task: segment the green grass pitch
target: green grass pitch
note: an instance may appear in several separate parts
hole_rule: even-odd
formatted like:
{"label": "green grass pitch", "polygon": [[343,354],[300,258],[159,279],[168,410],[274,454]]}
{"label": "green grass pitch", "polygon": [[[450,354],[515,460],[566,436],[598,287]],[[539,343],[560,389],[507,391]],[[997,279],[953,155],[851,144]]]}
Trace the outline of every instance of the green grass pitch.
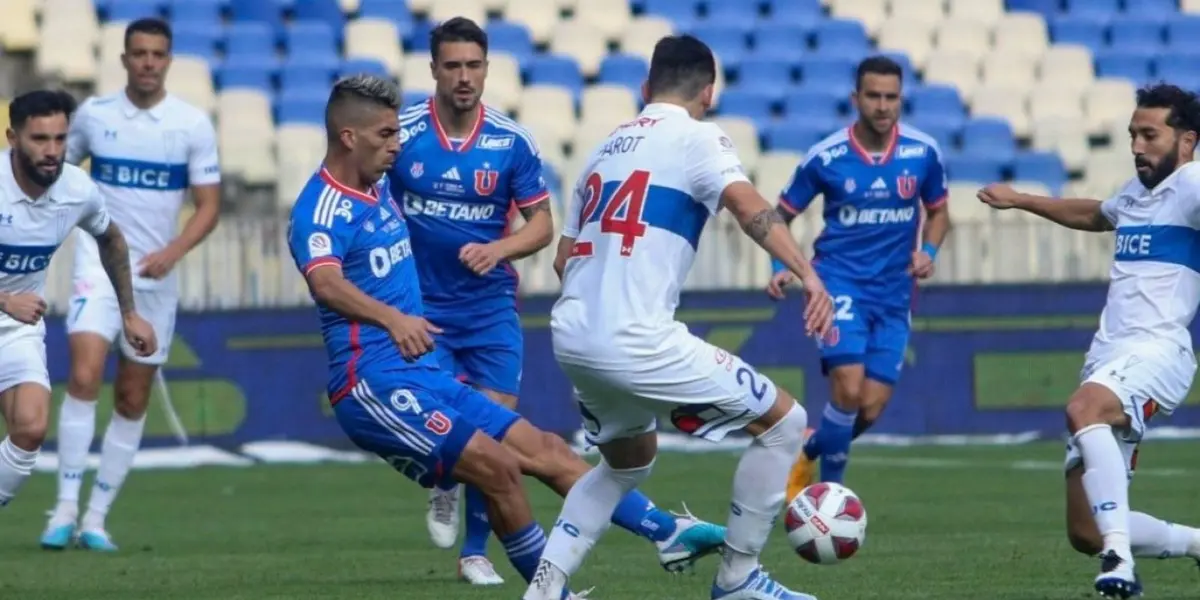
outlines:
{"label": "green grass pitch", "polygon": [[[27,600],[239,599],[478,600],[519,598],[524,589],[494,539],[489,549],[509,583],[497,588],[477,589],[455,581],[455,553],[432,548],[424,528],[425,494],[381,464],[275,466],[134,472],[108,523],[123,551],[115,555],[41,551],[36,543],[55,492],[51,474],[36,474],[11,506],[0,512],[0,598]],[[859,555],[842,565],[822,567],[805,564],[789,552],[779,525],[762,560],[781,581],[827,600],[1071,600],[1089,597],[1097,562],[1072,552],[1063,533],[1062,445],[1046,443],[1015,447],[967,447],[862,448],[856,451],[847,484],[862,496],[870,518],[867,541]],[[672,576],[659,569],[651,546],[613,527],[574,580],[577,588],[597,587],[592,596],[600,600],[706,599],[716,563],[710,557],[694,575]],[[1133,489],[1134,506],[1170,520],[1200,522],[1196,461],[1200,443],[1150,442],[1145,445]],[[701,517],[724,520],[736,455],[716,453],[700,455],[663,455],[645,490],[664,507],[684,501]],[[1140,562],[1148,598],[1200,599],[1200,571],[1188,560]],[[561,502],[530,479],[534,507],[543,525],[552,523]]]}

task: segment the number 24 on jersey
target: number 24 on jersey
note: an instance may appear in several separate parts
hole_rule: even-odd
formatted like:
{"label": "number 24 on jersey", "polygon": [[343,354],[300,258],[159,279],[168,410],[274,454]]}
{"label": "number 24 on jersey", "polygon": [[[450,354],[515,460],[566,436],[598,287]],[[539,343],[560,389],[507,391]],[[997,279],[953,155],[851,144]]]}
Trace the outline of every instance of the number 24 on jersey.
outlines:
{"label": "number 24 on jersey", "polygon": [[[642,170],[635,170],[611,192],[606,199],[604,192],[604,184],[599,174],[594,172],[589,175],[586,181],[586,197],[584,207],[580,214],[579,228],[580,232],[602,206],[603,210],[599,220],[601,234],[613,234],[621,236],[620,256],[631,257],[637,240],[645,235],[647,226],[642,217],[649,184],[650,172]],[[572,248],[571,257],[587,257],[593,254],[594,250],[592,242],[577,242]]]}

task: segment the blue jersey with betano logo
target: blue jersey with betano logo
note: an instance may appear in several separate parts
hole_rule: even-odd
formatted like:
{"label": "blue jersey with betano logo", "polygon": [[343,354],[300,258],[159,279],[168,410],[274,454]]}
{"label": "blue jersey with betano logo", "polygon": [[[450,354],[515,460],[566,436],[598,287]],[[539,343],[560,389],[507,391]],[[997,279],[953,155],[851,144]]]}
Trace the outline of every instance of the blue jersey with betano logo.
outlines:
{"label": "blue jersey with betano logo", "polygon": [[[340,184],[323,168],[306,183],[291,211],[288,235],[289,248],[298,269],[306,276],[315,269],[335,265],[340,266],[347,281],[369,296],[408,315],[423,316],[421,289],[408,228],[403,215],[383,184],[369,195]],[[336,403],[353,390],[365,373],[406,369],[438,370],[438,365],[431,353],[411,362],[405,362],[386,330],[371,325],[352,321],[318,304],[322,334],[329,359],[330,382],[327,389],[332,403]]]}
{"label": "blue jersey with betano logo", "polygon": [[426,307],[431,319],[468,317],[514,309],[518,280],[512,264],[504,263],[482,276],[476,275],[459,261],[460,248],[469,243],[488,243],[506,236],[513,210],[532,206],[549,198],[537,145],[529,133],[505,115],[481,104],[473,131],[464,140],[449,139],[440,122],[432,99],[401,111],[401,151],[389,175],[391,194],[403,205],[410,228]]}
{"label": "blue jersey with betano logo", "polygon": [[[920,202],[930,209],[947,201],[947,181],[940,149],[931,137],[912,127],[902,124],[895,127],[884,151],[873,156],[854,137],[852,127],[838,131],[812,147],[781,194],[779,202],[783,209],[796,214],[805,210],[817,195],[823,195],[824,228],[814,244],[816,268],[821,277],[849,283],[878,303],[899,306],[910,305],[914,279],[907,272],[917,243],[921,222]],[[783,266],[776,261],[775,271],[783,270]]]}

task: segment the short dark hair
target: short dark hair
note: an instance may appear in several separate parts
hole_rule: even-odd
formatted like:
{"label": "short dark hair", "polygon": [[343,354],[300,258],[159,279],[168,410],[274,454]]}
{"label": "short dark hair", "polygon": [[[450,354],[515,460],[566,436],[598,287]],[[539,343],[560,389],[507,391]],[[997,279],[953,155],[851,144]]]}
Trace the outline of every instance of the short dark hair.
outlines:
{"label": "short dark hair", "polygon": [[857,65],[855,82],[856,90],[860,88],[864,77],[868,74],[872,74],[888,76],[894,76],[903,81],[903,68],[898,62],[886,56],[878,55],[866,58]]}
{"label": "short dark hair", "polygon": [[1168,83],[1161,82],[1143,87],[1136,92],[1136,104],[1138,108],[1161,108],[1170,109],[1165,123],[1177,131],[1192,131],[1200,135],[1200,99],[1197,94]]}
{"label": "short dark hair", "polygon": [[139,33],[150,35],[164,36],[168,42],[168,49],[173,45],[173,35],[171,27],[166,21],[158,18],[141,18],[132,22],[126,27],[124,35],[124,46],[128,50],[133,35]]}
{"label": "short dark hair", "polygon": [[69,120],[76,108],[77,104],[74,98],[68,92],[56,90],[35,90],[18,96],[12,100],[9,106],[9,120],[13,129],[20,130],[31,118],[51,116],[62,113]]}
{"label": "short dark hair", "polygon": [[488,50],[488,38],[486,32],[472,20],[464,17],[455,17],[441,23],[430,32],[430,50],[432,57],[436,60],[441,43],[450,42],[470,42],[479,45],[486,57]]}
{"label": "short dark hair", "polygon": [[344,78],[336,82],[330,94],[325,113],[325,123],[329,139],[337,138],[339,129],[349,120],[356,118],[356,115],[349,114],[349,109],[364,106],[390,109],[394,112],[398,112],[401,105],[401,97],[399,89],[390,80],[367,74],[359,74]]}
{"label": "short dark hair", "polygon": [[648,80],[649,95],[653,97],[663,94],[676,94],[686,99],[694,98],[708,85],[716,82],[716,60],[710,48],[698,38],[686,35],[668,36],[658,41],[654,48],[649,69]]}

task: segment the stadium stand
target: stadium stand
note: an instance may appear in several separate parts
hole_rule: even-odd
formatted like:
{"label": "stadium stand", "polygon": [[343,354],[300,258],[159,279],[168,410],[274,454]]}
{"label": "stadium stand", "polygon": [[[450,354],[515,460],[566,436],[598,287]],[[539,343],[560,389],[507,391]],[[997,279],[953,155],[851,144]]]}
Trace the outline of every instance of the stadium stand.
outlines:
{"label": "stadium stand", "polygon": [[[1133,173],[1124,133],[1136,86],[1159,77],[1200,89],[1200,57],[1191,47],[1200,30],[1200,0],[630,0],[5,0],[0,8],[0,40],[8,59],[26,57],[40,80],[68,85],[84,94],[119,90],[124,77],[119,64],[122,26],[129,20],[150,15],[167,17],[177,30],[176,58],[168,88],[212,112],[217,120],[225,172],[240,194],[267,189],[275,215],[286,208],[322,153],[322,105],[329,85],[340,74],[362,71],[390,74],[401,83],[408,101],[418,101],[431,91],[427,36],[433,22],[461,14],[485,23],[493,45],[486,101],[514,115],[538,140],[557,193],[574,181],[585,153],[617,122],[635,115],[640,105],[639,90],[655,40],[671,31],[694,33],[716,49],[724,72],[715,118],[731,133],[763,194],[774,198],[809,145],[852,120],[848,99],[855,63],[870,53],[885,52],[907,66],[905,120],[939,139],[953,183],[952,209],[958,225],[939,282],[1105,278],[1109,241],[1037,226],[1024,216],[983,211],[972,196],[981,183],[1004,179],[1038,192],[1104,196]],[[702,287],[757,286],[768,276],[765,255],[750,247],[720,218],[703,246],[692,285]],[[794,226],[810,242],[821,226],[815,208]],[[554,289],[553,280],[543,272],[524,282],[533,289]],[[222,240],[240,233],[231,225],[220,230]],[[547,271],[536,259],[523,269]]]}

